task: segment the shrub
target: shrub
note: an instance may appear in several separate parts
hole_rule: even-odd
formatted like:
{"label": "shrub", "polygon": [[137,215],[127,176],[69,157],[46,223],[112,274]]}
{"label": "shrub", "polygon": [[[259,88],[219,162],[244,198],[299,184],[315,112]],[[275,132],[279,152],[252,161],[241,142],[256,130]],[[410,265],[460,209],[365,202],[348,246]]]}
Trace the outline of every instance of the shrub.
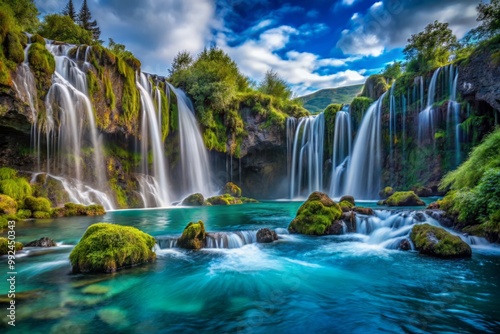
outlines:
{"label": "shrub", "polygon": [[32,192],[31,186],[26,179],[22,178],[18,178],[16,179],[7,179],[0,181],[0,193],[7,195],[17,201],[23,199],[28,196],[31,196]]}

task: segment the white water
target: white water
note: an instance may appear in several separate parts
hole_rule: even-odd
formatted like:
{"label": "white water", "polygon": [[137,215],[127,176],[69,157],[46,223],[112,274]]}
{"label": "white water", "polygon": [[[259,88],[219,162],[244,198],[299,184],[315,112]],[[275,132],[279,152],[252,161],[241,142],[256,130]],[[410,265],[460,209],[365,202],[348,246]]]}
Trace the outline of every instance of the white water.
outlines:
{"label": "white water", "polygon": [[215,191],[211,181],[211,175],[212,175],[207,152],[193,111],[190,107],[190,102],[183,91],[175,88],[169,84],[170,89],[174,92],[177,98],[181,159],[182,186],[181,193],[181,198],[194,193],[201,193],[205,196],[213,195]]}
{"label": "white water", "polygon": [[336,113],[334,135],[333,146],[332,169],[332,175],[329,194],[333,197],[338,197],[342,195],[343,185],[343,178],[352,150],[352,133],[351,118],[349,110],[349,106],[344,106],[344,108]]}
{"label": "white water", "polygon": [[308,195],[314,191],[321,191],[323,188],[323,154],[324,134],[325,130],[324,113],[318,115],[300,118],[296,128],[292,151],[292,162],[290,178],[290,198],[294,198]]}
{"label": "white water", "polygon": [[396,86],[396,81],[394,81],[391,87],[389,95],[390,106],[389,111],[389,170],[391,177],[390,183],[393,184],[394,164],[394,145],[396,138],[396,99],[394,95],[394,91]]}
{"label": "white water", "polygon": [[429,141],[434,142],[434,136],[435,118],[433,105],[436,93],[436,85],[439,74],[441,68],[438,68],[433,74],[429,86],[427,98],[427,103],[426,108],[419,113],[418,120],[418,140],[421,145]]}
{"label": "white water", "polygon": [[449,67],[450,97],[448,105],[447,112],[447,136],[450,138],[454,138],[453,143],[454,143],[455,157],[455,168],[459,165],[461,161],[460,128],[460,113],[461,107],[460,103],[456,102],[457,89],[458,75],[458,68],[455,68],[452,64]]}
{"label": "white water", "polygon": [[369,107],[364,116],[356,137],[351,158],[348,165],[345,190],[342,194],[351,195],[360,200],[373,199],[377,198],[380,189],[381,165],[381,157],[382,153],[381,142],[381,114],[382,102],[386,94],[385,92],[382,96]]}
{"label": "white water", "polygon": [[[141,130],[142,136],[141,141],[142,147],[141,151],[142,157],[143,174],[151,177],[149,178],[143,178],[144,182],[140,182],[141,186],[141,196],[143,200],[148,197],[148,194],[154,194],[156,206],[165,207],[169,206],[171,202],[169,194],[169,186],[166,173],[167,171],[164,150],[164,145],[162,138],[161,123],[159,123],[151,94],[152,92],[148,78],[144,73],[140,73],[140,79],[136,83],[137,87],[140,91],[142,119]],[[149,161],[149,146],[152,150],[153,160],[152,166],[153,166],[152,174],[149,173],[148,163]],[[143,205],[148,208],[150,203],[146,200]]]}

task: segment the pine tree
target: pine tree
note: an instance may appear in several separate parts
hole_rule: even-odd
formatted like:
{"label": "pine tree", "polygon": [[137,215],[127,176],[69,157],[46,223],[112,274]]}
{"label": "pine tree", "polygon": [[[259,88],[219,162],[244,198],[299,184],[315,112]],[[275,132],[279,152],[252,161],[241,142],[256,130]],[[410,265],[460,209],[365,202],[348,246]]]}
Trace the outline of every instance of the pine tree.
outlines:
{"label": "pine tree", "polygon": [[87,4],[87,0],[83,0],[82,6],[79,13],[78,14],[78,24],[83,28],[91,32],[92,32],[94,40],[99,40],[100,34],[100,29],[97,24],[96,20],[92,20],[92,16]]}
{"label": "pine tree", "polygon": [[74,7],[73,2],[74,1],[70,0],[69,1],[67,5],[61,14],[69,16],[73,21],[75,21],[77,16]]}

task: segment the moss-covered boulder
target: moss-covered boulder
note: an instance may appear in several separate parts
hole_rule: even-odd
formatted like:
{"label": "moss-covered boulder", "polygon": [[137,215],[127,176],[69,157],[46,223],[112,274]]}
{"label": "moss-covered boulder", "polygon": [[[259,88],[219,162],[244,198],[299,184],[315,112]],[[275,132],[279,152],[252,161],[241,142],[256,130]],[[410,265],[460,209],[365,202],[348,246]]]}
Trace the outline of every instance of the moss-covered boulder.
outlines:
{"label": "moss-covered boulder", "polygon": [[205,200],[203,195],[200,193],[194,193],[196,194],[192,194],[187,197],[182,201],[181,205],[186,206],[202,206],[205,204]]}
{"label": "moss-covered boulder", "polygon": [[320,235],[331,234],[329,230],[333,223],[341,219],[342,213],[340,206],[331,199],[325,193],[319,192],[313,192],[298,210],[295,219],[290,224],[288,228],[290,233],[297,233],[309,235]]}
{"label": "moss-covered boulder", "polygon": [[205,244],[206,240],[206,233],[204,224],[201,220],[197,222],[190,222],[185,228],[181,236],[178,240],[177,245],[182,248],[191,249],[198,249],[202,248]]}
{"label": "moss-covered boulder", "polygon": [[470,257],[472,253],[470,246],[461,239],[460,237],[453,235],[442,228],[426,224],[418,224],[413,227],[410,236],[411,240],[414,244],[416,249],[422,254],[425,254],[441,258],[463,258]]}
{"label": "moss-covered boulder", "polygon": [[80,242],[76,245],[70,255],[73,273],[105,272],[104,273],[114,272],[119,269],[146,263],[152,262],[157,258],[153,248],[155,244],[155,239],[151,236],[133,227],[119,225],[107,223],[97,223],[88,227]]}
{"label": "moss-covered boulder", "polygon": [[339,203],[346,202],[348,202],[352,204],[352,206],[355,206],[356,205],[354,197],[350,195],[345,195],[340,198]]}
{"label": "moss-covered boulder", "polygon": [[354,204],[352,202],[345,200],[341,200],[339,203],[339,205],[341,208],[343,212],[351,211],[354,207]]}
{"label": "moss-covered boulder", "polygon": [[388,206],[425,206],[425,203],[412,191],[406,191],[404,192],[396,192],[387,199],[382,203]]}
{"label": "moss-covered boulder", "polygon": [[51,239],[47,237],[43,237],[37,240],[34,240],[26,244],[25,247],[55,247],[56,245],[56,243]]}
{"label": "moss-covered boulder", "polygon": [[232,196],[229,194],[224,194],[222,195],[214,196],[207,199],[207,202],[212,205],[224,205],[241,204],[243,203],[241,199],[240,198],[236,198]]}
{"label": "moss-covered boulder", "polygon": [[433,195],[433,191],[431,188],[423,186],[416,186],[418,187],[413,187],[412,190],[420,197],[429,197]]}
{"label": "moss-covered boulder", "polygon": [[13,215],[16,214],[17,209],[17,205],[16,201],[9,196],[0,194],[0,215],[3,214]]}
{"label": "moss-covered boulder", "polygon": [[102,205],[93,204],[86,206],[81,204],[69,203],[65,203],[62,208],[56,208],[54,211],[54,216],[59,217],[83,216],[91,216],[104,215],[106,212]]}
{"label": "moss-covered boulder", "polygon": [[222,194],[228,194],[234,197],[238,198],[242,196],[242,193],[241,188],[232,182],[228,182],[224,187]]}
{"label": "moss-covered boulder", "polygon": [[25,198],[24,202],[27,209],[32,211],[32,212],[36,211],[51,212],[51,205],[50,201],[46,198],[42,197],[37,197],[29,196]]}
{"label": "moss-covered boulder", "polygon": [[15,242],[13,247],[12,244],[9,248],[9,241],[7,238],[1,237],[0,238],[0,255],[4,255],[8,254],[9,251],[18,251],[23,249],[23,244],[20,242]]}
{"label": "moss-covered boulder", "polygon": [[394,194],[394,191],[392,187],[386,187],[379,191],[379,197],[385,199],[386,199]]}

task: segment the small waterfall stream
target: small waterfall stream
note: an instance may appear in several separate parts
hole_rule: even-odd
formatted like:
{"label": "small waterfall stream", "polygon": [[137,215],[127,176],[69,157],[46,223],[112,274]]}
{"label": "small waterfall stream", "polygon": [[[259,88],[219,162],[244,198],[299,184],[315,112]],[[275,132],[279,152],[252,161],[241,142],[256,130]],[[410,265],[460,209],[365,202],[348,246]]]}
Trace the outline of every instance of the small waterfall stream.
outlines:
{"label": "small waterfall stream", "polygon": [[341,197],[344,184],[343,180],[347,166],[352,150],[352,133],[351,118],[348,104],[344,108],[336,113],[334,135],[333,146],[332,169],[332,175],[330,189],[330,195],[333,197]]}
{"label": "small waterfall stream", "polygon": [[[427,104],[425,108],[419,113],[418,120],[418,143],[423,144],[429,140],[434,143],[434,134],[435,120],[434,109],[433,105],[436,94],[436,85],[441,68],[438,68],[433,74],[429,86],[427,98]],[[423,99],[423,93],[422,96]]]}

